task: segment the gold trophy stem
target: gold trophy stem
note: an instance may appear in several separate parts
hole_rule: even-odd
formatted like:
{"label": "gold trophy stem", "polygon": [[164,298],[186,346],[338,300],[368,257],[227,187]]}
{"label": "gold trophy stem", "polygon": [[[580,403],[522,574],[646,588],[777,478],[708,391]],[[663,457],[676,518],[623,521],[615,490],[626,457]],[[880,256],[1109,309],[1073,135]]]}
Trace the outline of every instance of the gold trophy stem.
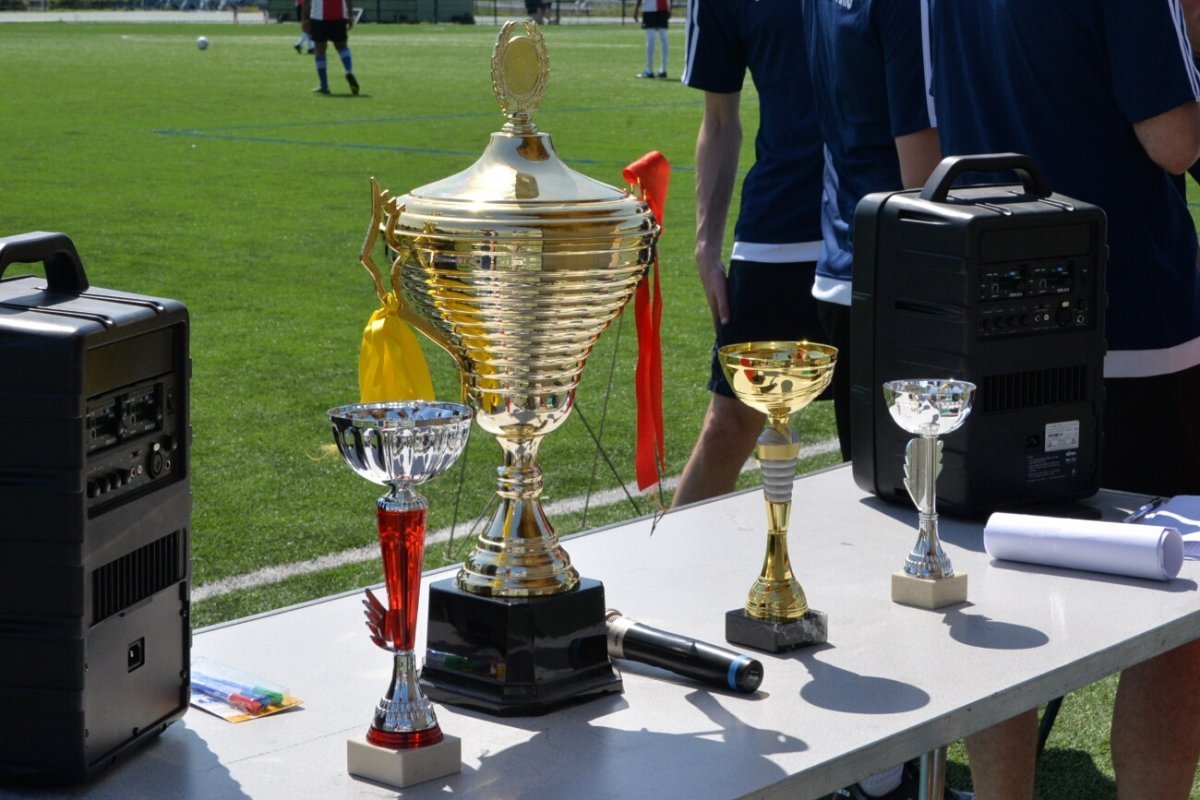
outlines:
{"label": "gold trophy stem", "polygon": [[785,416],[782,420],[772,419],[758,439],[757,454],[761,470],[768,522],[767,548],[761,573],[750,590],[745,609],[747,615],[753,618],[773,622],[787,622],[801,619],[809,610],[805,594],[792,572],[788,553],[787,538],[793,480],[800,447],[799,439],[787,425]]}
{"label": "gold trophy stem", "polygon": [[457,581],[460,588],[473,594],[505,598],[519,598],[555,595],[575,588],[579,582],[579,574],[571,564],[542,508],[540,497],[543,487],[542,471],[536,461],[536,453],[541,440],[540,436],[522,440],[498,438],[504,453],[504,465],[497,469],[497,494],[501,500],[487,531],[481,534],[475,548],[458,573]]}

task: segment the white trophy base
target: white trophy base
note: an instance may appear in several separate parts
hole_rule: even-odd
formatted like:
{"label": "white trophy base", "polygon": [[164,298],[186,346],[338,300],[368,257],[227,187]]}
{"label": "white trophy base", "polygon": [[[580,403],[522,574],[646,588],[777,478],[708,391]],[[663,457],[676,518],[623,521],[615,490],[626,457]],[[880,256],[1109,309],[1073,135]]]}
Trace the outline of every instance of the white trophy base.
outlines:
{"label": "white trophy base", "polygon": [[936,579],[919,578],[899,571],[892,574],[891,595],[893,602],[931,610],[964,602],[967,598],[967,573],[957,573],[953,576]]}
{"label": "white trophy base", "polygon": [[393,787],[400,788],[461,772],[461,739],[444,733],[442,741],[436,744],[415,748],[396,750],[375,745],[367,741],[365,733],[347,740],[347,758],[348,772],[353,775]]}

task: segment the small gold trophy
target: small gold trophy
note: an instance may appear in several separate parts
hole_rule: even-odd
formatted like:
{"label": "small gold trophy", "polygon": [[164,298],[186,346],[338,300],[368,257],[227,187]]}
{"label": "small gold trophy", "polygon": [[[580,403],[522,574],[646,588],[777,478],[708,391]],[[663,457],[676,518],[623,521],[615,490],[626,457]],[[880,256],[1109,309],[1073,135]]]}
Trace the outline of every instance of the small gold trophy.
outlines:
{"label": "small gold trophy", "polygon": [[882,385],[885,403],[894,421],[904,430],[917,436],[908,442],[905,452],[905,485],[919,513],[919,534],[917,543],[907,557],[903,570],[892,574],[892,600],[896,602],[928,609],[934,609],[965,601],[967,596],[967,574],[955,572],[939,541],[936,507],[936,481],[942,466],[941,458],[943,443],[938,437],[958,429],[966,420],[971,410],[975,384],[960,380],[916,379],[891,381]]}
{"label": "small gold trophy", "polygon": [[810,608],[803,590],[792,572],[786,544],[794,476],[800,448],[799,438],[788,424],[790,415],[811,403],[831,382],[838,350],[831,346],[806,342],[778,342],[767,341],[729,345],[719,349],[722,366],[731,388],[739,400],[768,415],[767,424],[758,439],[756,453],[760,466],[768,519],[767,547],[761,574],[751,588],[745,607],[726,613],[726,640],[771,653],[827,641],[827,614]]}
{"label": "small gold trophy", "polygon": [[599,336],[619,314],[652,263],[659,226],[648,204],[632,195],[573,171],[557,156],[549,135],[538,131],[531,118],[542,100],[549,72],[545,44],[535,23],[509,21],[501,28],[492,57],[491,83],[506,120],[474,164],[454,175],[396,197],[373,183],[373,213],[361,260],[381,286],[383,277],[371,258],[376,239],[382,237],[394,255],[389,278],[401,304],[397,313],[450,354],[459,367],[464,393],[479,426],[498,440],[504,461],[497,471],[498,509],[454,580],[434,582],[429,593],[429,647],[441,660],[427,663],[420,679],[433,699],[482,708],[503,715],[537,714],[580,698],[621,691],[622,684],[607,655],[604,586],[579,575],[542,509],[543,474],[537,460],[540,442],[569,419],[582,371]]}

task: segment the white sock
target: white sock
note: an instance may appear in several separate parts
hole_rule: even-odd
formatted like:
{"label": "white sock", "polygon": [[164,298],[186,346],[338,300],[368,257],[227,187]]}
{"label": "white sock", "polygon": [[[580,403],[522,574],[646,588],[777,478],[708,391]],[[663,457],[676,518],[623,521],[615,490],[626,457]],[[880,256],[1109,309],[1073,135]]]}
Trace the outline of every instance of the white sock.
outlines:
{"label": "white sock", "polygon": [[667,69],[668,57],[667,30],[663,29],[657,31],[659,40],[661,53],[662,72],[666,73]]}
{"label": "white sock", "polygon": [[654,30],[649,28],[645,30],[646,46],[646,73],[653,73],[653,59],[655,43],[654,36]]}

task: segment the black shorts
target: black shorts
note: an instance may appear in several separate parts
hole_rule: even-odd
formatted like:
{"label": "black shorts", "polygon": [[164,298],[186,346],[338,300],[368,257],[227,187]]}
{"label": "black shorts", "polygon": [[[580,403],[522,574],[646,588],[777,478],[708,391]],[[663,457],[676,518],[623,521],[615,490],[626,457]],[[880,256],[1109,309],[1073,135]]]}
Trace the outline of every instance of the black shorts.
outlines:
{"label": "black shorts", "polygon": [[344,44],[348,39],[348,25],[346,20],[310,20],[310,36],[314,42],[319,43],[332,42],[336,44]]}
{"label": "black shorts", "polygon": [[811,295],[816,266],[814,262],[768,263],[734,260],[730,262],[728,281],[729,324],[719,326],[712,352],[711,372],[708,387],[709,391],[728,397],[734,397],[718,358],[717,348],[729,344],[771,340],[792,341],[805,340],[821,342],[824,338],[824,332],[817,314],[817,302]]}
{"label": "black shorts", "polygon": [[669,10],[667,11],[657,11],[643,12],[641,27],[645,29],[664,29],[668,28],[669,21],[671,14]]}
{"label": "black shorts", "polygon": [[1196,397],[1200,395],[1200,365],[1179,372],[1142,378],[1106,378],[1102,425],[1104,441],[1101,457],[1101,487],[1109,489],[1164,496],[1200,493],[1200,416],[1197,412]]}

